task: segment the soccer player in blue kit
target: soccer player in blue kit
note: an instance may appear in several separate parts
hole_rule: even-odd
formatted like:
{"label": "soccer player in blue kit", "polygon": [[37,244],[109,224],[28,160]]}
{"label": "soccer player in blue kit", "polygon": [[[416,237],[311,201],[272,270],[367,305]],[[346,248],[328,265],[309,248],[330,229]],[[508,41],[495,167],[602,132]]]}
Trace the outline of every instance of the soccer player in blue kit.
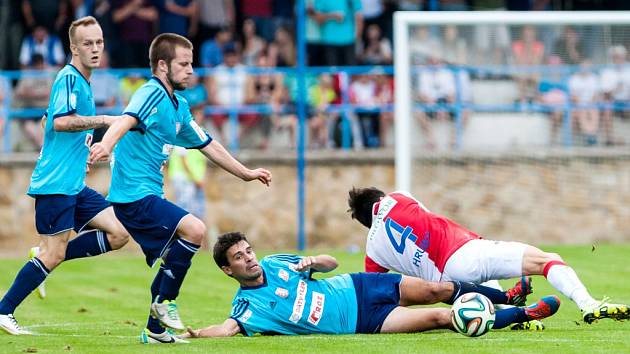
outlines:
{"label": "soccer player in blue kit", "polygon": [[[0,328],[12,335],[31,334],[27,330],[20,328],[13,315],[14,311],[32,291],[42,285],[49,273],[63,261],[102,254],[125,245],[130,236],[115,216],[110,204],[99,194],[85,185],[87,162],[93,129],[108,126],[119,117],[97,115],[89,80],[93,69],[98,67],[104,47],[102,29],[93,17],[88,16],[74,21],[69,28],[70,48],[72,56],[70,63],[60,70],[53,85],[47,110],[47,119],[42,150],[32,175],[28,194],[35,199],[35,218],[37,231],[40,235],[40,251],[18,273],[11,287],[0,302]],[[77,237],[69,241],[72,229],[78,233]]]}
{"label": "soccer player in blue kit", "polygon": [[[241,333],[247,336],[258,334],[284,334],[288,335],[311,334],[390,333],[409,333],[441,328],[451,328],[450,308],[408,308],[407,306],[433,304],[439,302],[452,303],[463,294],[471,292],[481,293],[495,303],[506,294],[495,289],[464,282],[430,282],[418,278],[395,274],[365,273],[342,274],[324,279],[312,279],[313,272],[330,272],[338,266],[333,256],[323,255],[302,257],[293,255],[275,255],[264,257],[259,264],[252,248],[242,233],[234,232],[219,236],[213,251],[214,260],[224,273],[239,282],[240,287],[233,301],[231,316],[221,324],[195,330],[191,328],[181,337],[186,338],[231,336]],[[560,304],[557,296],[547,296],[531,306],[523,308],[515,307],[497,311],[493,329],[503,328],[512,323],[548,317],[557,312]]]}
{"label": "soccer player in blue kit", "polygon": [[92,146],[89,161],[93,162],[107,158],[112,155],[112,176],[108,200],[113,204],[116,215],[145,253],[147,263],[150,267],[161,257],[162,263],[151,286],[152,301],[149,320],[141,336],[142,343],[171,343],[180,341],[170,329],[185,330],[175,300],[192,260],[206,233],[206,227],[202,221],[164,198],[162,169],[174,145],[198,149],[210,160],[225,170],[245,181],[258,180],[267,186],[271,181],[271,173],[263,168],[249,169],[232,157],[222,145],[208,135],[193,119],[187,101],[174,91],[186,89],[192,74],[193,47],[189,40],[176,34],[165,33],[156,37],[151,43],[149,57],[153,77],[135,92],[121,118],[109,128],[101,142]]}

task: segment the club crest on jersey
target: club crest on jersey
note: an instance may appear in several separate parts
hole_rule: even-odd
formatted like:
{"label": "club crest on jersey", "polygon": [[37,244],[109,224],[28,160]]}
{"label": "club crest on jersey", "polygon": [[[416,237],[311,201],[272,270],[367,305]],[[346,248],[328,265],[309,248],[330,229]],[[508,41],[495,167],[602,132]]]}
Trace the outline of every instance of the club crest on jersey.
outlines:
{"label": "club crest on jersey", "polygon": [[289,278],[289,273],[283,269],[281,269],[278,274],[279,277],[286,282]]}
{"label": "club crest on jersey", "polygon": [[77,99],[76,95],[75,93],[71,93],[69,97],[69,102],[70,106],[72,109],[76,109]]}
{"label": "club crest on jersey", "polygon": [[287,298],[289,294],[288,290],[280,287],[279,287],[275,290],[275,294],[280,297],[283,298]]}

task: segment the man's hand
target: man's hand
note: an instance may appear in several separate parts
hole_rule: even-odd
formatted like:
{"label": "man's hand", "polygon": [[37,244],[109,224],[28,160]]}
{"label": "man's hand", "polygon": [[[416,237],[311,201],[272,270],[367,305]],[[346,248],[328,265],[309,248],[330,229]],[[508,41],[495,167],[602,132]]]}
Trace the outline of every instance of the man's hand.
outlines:
{"label": "man's hand", "polygon": [[180,338],[199,338],[200,336],[200,331],[202,330],[198,329],[196,330],[189,326],[186,327],[187,332],[180,335]]}
{"label": "man's hand", "polygon": [[305,256],[307,257],[302,258],[296,267],[296,271],[301,272],[310,270],[313,267],[317,264],[316,261],[316,257],[314,256]]}
{"label": "man's hand", "polygon": [[88,164],[92,164],[99,161],[107,161],[111,154],[111,149],[102,143],[100,142],[92,145],[90,149],[90,153],[88,159]]}
{"label": "man's hand", "polygon": [[259,169],[252,170],[248,170],[245,176],[243,176],[243,180],[246,181],[251,181],[256,179],[260,181],[262,183],[268,186],[269,186],[271,182],[272,176],[271,172],[267,170],[262,168],[257,168]]}

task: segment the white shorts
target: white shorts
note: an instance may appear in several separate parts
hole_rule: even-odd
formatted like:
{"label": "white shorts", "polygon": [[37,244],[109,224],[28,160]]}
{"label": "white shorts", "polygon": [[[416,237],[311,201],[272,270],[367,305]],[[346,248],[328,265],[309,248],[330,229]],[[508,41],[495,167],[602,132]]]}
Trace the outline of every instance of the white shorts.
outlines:
{"label": "white shorts", "polygon": [[482,283],[491,280],[506,279],[518,277],[522,276],[522,270],[523,256],[527,245],[519,242],[512,242],[496,241],[481,239],[477,239],[468,242],[452,254],[445,265],[441,281],[450,281],[450,280],[471,282],[476,283]]}

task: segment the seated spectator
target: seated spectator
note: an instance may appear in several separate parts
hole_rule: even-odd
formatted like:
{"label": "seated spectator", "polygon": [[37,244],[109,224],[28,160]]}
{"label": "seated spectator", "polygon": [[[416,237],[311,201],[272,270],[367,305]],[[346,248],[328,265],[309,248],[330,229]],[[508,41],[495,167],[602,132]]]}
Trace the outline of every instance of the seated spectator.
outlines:
{"label": "seated spectator", "polygon": [[447,25],[443,31],[442,48],[443,57],[442,58],[446,63],[454,65],[464,65],[468,63],[467,45],[466,40],[459,35],[458,27],[454,25]]}
{"label": "seated spectator", "polygon": [[394,123],[394,114],[393,110],[394,96],[394,81],[392,77],[385,75],[376,75],[377,90],[376,101],[384,110],[381,111],[379,119],[379,140],[382,147],[388,146],[388,138],[392,127]]}
{"label": "seated spectator", "polygon": [[45,65],[53,67],[59,67],[63,65],[65,61],[65,55],[61,41],[57,36],[50,34],[43,26],[36,26],[31,35],[26,36],[23,41],[20,52],[20,62],[22,69],[33,68],[33,58],[35,58],[35,54],[40,55],[43,59]]}
{"label": "seated spectator", "polygon": [[362,51],[360,55],[360,60],[363,64],[370,65],[390,65],[392,62],[392,48],[389,39],[383,37],[381,29],[376,24],[372,24],[367,27],[366,34],[366,40]]}
{"label": "seated spectator", "polygon": [[[246,102],[249,104],[268,106],[269,112],[261,113],[263,128],[263,141],[259,147],[266,149],[269,144],[269,140],[271,129],[280,129],[287,128],[290,135],[290,143],[292,148],[295,140],[295,121],[287,119],[280,118],[281,108],[284,89],[282,75],[278,74],[266,74],[260,74],[250,75],[247,80],[246,87]],[[256,62],[256,67],[261,68],[270,68],[270,61],[268,57],[264,55],[260,55]]]}
{"label": "seated spectator", "polygon": [[559,57],[563,63],[573,65],[579,64],[582,59],[584,51],[575,28],[568,26],[564,28],[562,37],[557,40],[554,45],[553,54]]}
{"label": "seated spectator", "polygon": [[339,115],[327,111],[331,103],[335,101],[337,97],[334,87],[333,79],[330,74],[321,74],[318,80],[318,83],[309,89],[309,94],[311,117],[309,121],[310,135],[310,144],[312,148],[316,148],[331,147],[333,143],[330,139],[329,134],[329,127]]}
{"label": "seated spectator", "polygon": [[43,132],[40,126],[40,120],[49,102],[49,94],[55,78],[49,73],[42,73],[46,68],[43,56],[36,53],[30,61],[33,64],[23,74],[14,90],[13,97],[13,101],[14,108],[32,109],[37,108],[42,111],[30,117],[25,117],[19,118],[20,127],[25,136],[37,151],[41,150],[43,139]]}
{"label": "seated spectator", "polygon": [[214,39],[207,39],[202,45],[200,53],[200,62],[203,67],[214,67],[224,63],[224,52],[226,47],[229,46],[236,47],[232,39],[232,34],[228,27],[224,28],[221,28]]}
{"label": "seated spectator", "polygon": [[597,106],[599,98],[599,84],[597,75],[592,70],[591,63],[589,59],[584,59],[580,65],[579,71],[572,75],[569,80],[569,90],[573,104],[573,118],[580,132],[584,137],[584,142],[588,145],[596,145],[599,126],[599,110]]}
{"label": "seated spectator", "polygon": [[358,75],[356,79],[351,83],[349,88],[350,102],[358,107],[357,115],[361,129],[363,144],[365,147],[372,148],[379,147],[381,144],[379,137],[380,124],[379,117],[380,113],[376,105],[378,104],[377,95],[378,88],[375,79],[369,75]]}
{"label": "seated spectator", "polygon": [[[210,104],[219,108],[224,108],[231,114],[238,114],[239,120],[238,134],[239,140],[244,136],[245,132],[257,124],[259,117],[255,114],[240,114],[236,111],[245,103],[245,89],[247,77],[245,67],[240,61],[240,55],[234,45],[228,45],[223,49],[224,63],[217,66],[215,72],[207,77],[206,85]],[[228,118],[227,114],[221,113],[212,115],[213,122],[222,140],[225,141],[224,126]]]}
{"label": "seated spectator", "polygon": [[521,38],[512,43],[512,51],[514,63],[517,67],[517,73],[514,75],[519,88],[519,100],[521,104],[527,103],[532,101],[535,95],[540,75],[536,72],[530,72],[528,66],[538,66],[543,63],[544,53],[544,44],[536,39],[536,31],[534,27],[530,26],[524,26],[521,33]]}
{"label": "seated spectator", "polygon": [[543,75],[539,84],[538,91],[539,95],[538,100],[545,108],[548,112],[551,120],[550,144],[555,145],[557,141],[557,134],[562,123],[565,112],[566,105],[569,98],[568,89],[564,77],[561,60],[557,55],[552,55],[547,60],[548,69],[545,75]]}
{"label": "seated spectator", "polygon": [[[434,118],[443,121],[448,121],[450,118],[455,119],[457,111],[454,105],[458,102],[463,103],[469,102],[471,99],[469,74],[465,71],[459,71],[458,76],[439,59],[443,55],[438,50],[427,62],[428,66],[422,69],[418,75],[417,88],[419,102],[425,107],[425,111],[418,112],[419,121],[425,138],[425,148],[430,149],[435,148],[435,142],[431,126],[429,120]],[[462,121],[461,125],[462,129],[466,126],[470,112],[461,107],[461,112],[460,116]],[[456,147],[457,130],[454,130],[451,137],[451,146]]]}
{"label": "seated spectator", "polygon": [[[471,61],[477,65],[504,65],[509,62],[511,39],[510,28],[504,24],[499,24],[493,25],[489,24],[473,25],[473,29],[474,57]],[[506,75],[502,72],[491,73],[491,77],[503,77]]]}
{"label": "seated spectator", "polygon": [[625,47],[621,45],[617,45],[610,48],[608,52],[612,64],[603,69],[600,75],[600,85],[603,96],[604,103],[606,103],[602,117],[602,126],[606,145],[614,145],[620,143],[614,136],[613,125],[613,116],[617,115],[624,118],[628,118],[630,111],[630,107],[628,103],[630,100],[630,63],[627,62],[627,51]]}
{"label": "seated spectator", "polygon": [[154,0],[154,3],[157,7],[159,14],[159,33],[175,33],[192,39],[196,34],[197,30],[198,22],[199,5],[197,0]]}
{"label": "seated spectator", "polygon": [[256,64],[256,60],[259,56],[266,46],[266,41],[256,34],[256,27],[255,22],[251,19],[247,19],[243,22],[242,33],[242,60],[244,65],[249,66],[253,66]]}
{"label": "seated spectator", "polygon": [[441,48],[441,44],[436,38],[432,36],[428,26],[415,26],[412,31],[409,42],[409,48],[414,64],[424,64],[433,53]]}
{"label": "seated spectator", "polygon": [[293,67],[296,63],[296,50],[294,41],[291,32],[286,28],[280,27],[276,30],[274,40],[269,45],[269,55],[270,65],[273,67]]}

